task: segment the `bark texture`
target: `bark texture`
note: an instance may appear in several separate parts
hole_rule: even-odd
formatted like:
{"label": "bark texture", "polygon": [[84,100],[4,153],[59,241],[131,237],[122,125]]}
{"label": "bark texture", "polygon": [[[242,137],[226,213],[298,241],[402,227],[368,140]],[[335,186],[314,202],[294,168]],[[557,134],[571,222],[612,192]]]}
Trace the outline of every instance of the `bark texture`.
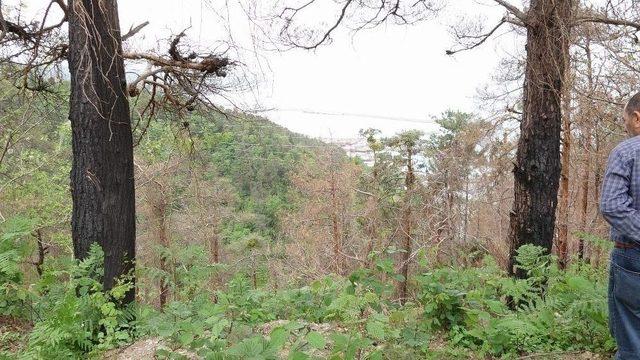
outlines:
{"label": "bark texture", "polygon": [[[68,59],[71,81],[70,116],[72,131],[73,161],[71,173],[71,188],[73,201],[72,230],[75,257],[79,259],[85,258],[92,243],[98,243],[105,253],[103,282],[106,289],[112,288],[118,277],[131,271],[135,257],[135,201],[132,135],[128,100],[125,92],[126,86],[116,0],[70,0],[68,8],[69,14],[69,46]],[[135,289],[126,294],[125,303],[135,299]]]}
{"label": "bark texture", "polygon": [[569,27],[572,10],[572,0],[532,0],[527,15],[527,57],[526,61],[523,106],[523,116],[520,128],[522,137],[518,143],[516,163],[514,169],[514,202],[510,220],[510,240],[511,248],[509,271],[519,277],[527,275],[514,269],[516,251],[521,245],[532,244],[541,246],[551,251],[554,233],[560,172],[560,138],[562,119],[562,104],[561,100],[565,84],[565,73],[569,50]]}

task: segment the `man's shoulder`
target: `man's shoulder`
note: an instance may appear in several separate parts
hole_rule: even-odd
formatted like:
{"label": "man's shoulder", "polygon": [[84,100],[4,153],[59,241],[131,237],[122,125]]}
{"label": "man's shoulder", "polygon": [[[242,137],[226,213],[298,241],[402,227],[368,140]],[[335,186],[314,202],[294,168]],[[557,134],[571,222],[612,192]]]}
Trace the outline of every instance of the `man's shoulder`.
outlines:
{"label": "man's shoulder", "polygon": [[640,136],[635,136],[621,142],[612,150],[611,155],[615,156],[630,157],[637,157],[640,151]]}

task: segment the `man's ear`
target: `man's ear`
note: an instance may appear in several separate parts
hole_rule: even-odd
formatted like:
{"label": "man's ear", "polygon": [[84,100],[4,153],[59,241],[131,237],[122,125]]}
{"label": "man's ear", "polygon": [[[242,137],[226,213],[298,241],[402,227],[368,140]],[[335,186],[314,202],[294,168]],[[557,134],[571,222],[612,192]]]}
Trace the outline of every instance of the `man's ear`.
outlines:
{"label": "man's ear", "polygon": [[640,111],[634,111],[632,114],[632,116],[634,116],[633,122],[640,126]]}

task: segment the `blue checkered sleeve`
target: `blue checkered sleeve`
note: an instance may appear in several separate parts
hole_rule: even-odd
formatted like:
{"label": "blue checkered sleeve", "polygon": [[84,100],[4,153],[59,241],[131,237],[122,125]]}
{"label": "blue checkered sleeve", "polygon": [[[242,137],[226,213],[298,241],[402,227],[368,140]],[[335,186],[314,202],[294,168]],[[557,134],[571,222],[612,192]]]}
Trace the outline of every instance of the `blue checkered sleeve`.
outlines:
{"label": "blue checkered sleeve", "polygon": [[625,151],[625,146],[614,149],[609,158],[603,181],[600,203],[600,210],[604,218],[612,227],[611,235],[613,240],[627,242],[640,242],[640,214],[634,205],[634,196],[638,180],[634,174],[634,157],[629,155],[629,151]]}

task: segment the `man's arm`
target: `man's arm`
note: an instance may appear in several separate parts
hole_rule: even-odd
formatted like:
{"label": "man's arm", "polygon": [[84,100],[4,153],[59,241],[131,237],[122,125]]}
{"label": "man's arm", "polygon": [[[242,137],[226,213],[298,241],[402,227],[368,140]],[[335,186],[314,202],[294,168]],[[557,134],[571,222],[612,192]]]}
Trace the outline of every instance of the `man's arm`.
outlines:
{"label": "man's arm", "polygon": [[607,168],[604,177],[600,202],[600,211],[605,219],[610,225],[627,238],[635,242],[640,242],[640,213],[632,207],[633,200],[630,194],[630,188],[633,164],[633,159],[625,156],[619,151],[614,150],[609,157]]}

